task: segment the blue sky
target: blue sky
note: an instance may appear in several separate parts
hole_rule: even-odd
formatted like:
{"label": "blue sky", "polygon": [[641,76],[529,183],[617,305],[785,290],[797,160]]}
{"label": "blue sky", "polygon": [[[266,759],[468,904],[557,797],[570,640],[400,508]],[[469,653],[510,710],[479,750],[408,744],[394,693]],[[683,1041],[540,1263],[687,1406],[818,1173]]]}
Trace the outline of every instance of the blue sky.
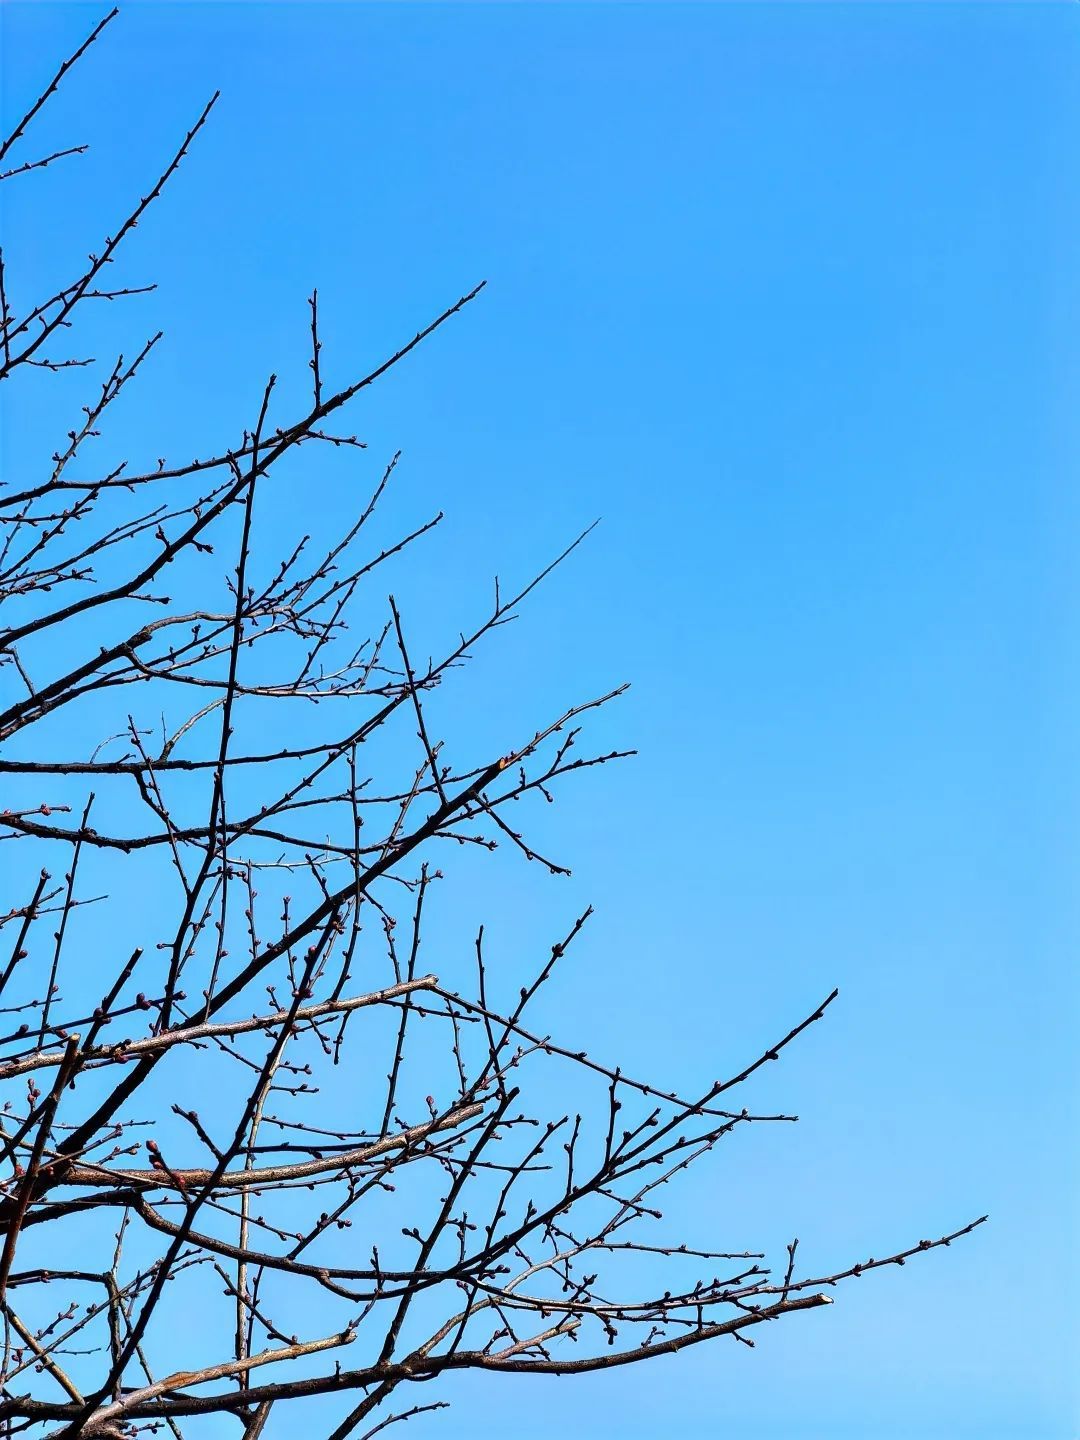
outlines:
{"label": "blue sky", "polygon": [[[447,1436],[759,1436],[779,1440],[1071,1440],[1080,1422],[1069,1358],[1076,1351],[1076,879],[1080,814],[1076,461],[1080,72],[1079,14],[1073,5],[131,4],[54,111],[56,134],[92,141],[32,262],[42,276],[91,245],[220,85],[215,120],[131,250],[130,275],[163,285],[145,310],[101,317],[102,345],[163,326],[167,342],[127,430],[154,455],[206,451],[255,403],[271,367],[304,384],[306,295],[319,285],[327,369],[338,379],[360,372],[482,278],[484,296],[365,401],[357,419],[375,464],[403,447],[402,519],[446,508],[442,538],[395,583],[423,636],[487,603],[491,573],[523,578],[598,515],[604,523],[476,668],[480,712],[446,706],[447,737],[532,724],[583,695],[629,679],[634,688],[595,732],[641,754],[567,793],[538,832],[575,871],[558,884],[507,865],[456,903],[448,925],[482,919],[510,951],[520,934],[549,938],[591,900],[599,914],[552,1002],[563,1030],[671,1083],[737,1068],[838,984],[840,1003],[753,1093],[799,1111],[801,1126],[752,1136],[670,1208],[689,1229],[739,1248],[799,1239],[808,1261],[826,1269],[991,1215],[968,1242],[839,1292],[835,1306],[771,1329],[754,1351],[707,1347],[660,1364],[570,1383],[483,1382],[422,1432]],[[6,109],[86,31],[101,6],[10,3],[0,16]],[[27,190],[4,217],[13,247],[32,232]],[[311,495],[282,504],[284,536]]]}

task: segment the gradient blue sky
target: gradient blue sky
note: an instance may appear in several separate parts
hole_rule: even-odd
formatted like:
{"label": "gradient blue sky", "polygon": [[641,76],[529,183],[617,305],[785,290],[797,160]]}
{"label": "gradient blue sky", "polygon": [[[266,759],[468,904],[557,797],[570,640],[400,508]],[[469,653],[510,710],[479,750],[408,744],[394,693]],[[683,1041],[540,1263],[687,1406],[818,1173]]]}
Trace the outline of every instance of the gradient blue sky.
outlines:
{"label": "gradient blue sky", "polygon": [[[839,984],[840,1004],[753,1094],[800,1111],[800,1127],[751,1135],[702,1190],[687,1186],[672,1210],[696,1236],[740,1248],[800,1237],[808,1264],[830,1268],[990,1214],[992,1223],[962,1245],[841,1291],[833,1308],[771,1329],[754,1351],[720,1347],[577,1382],[464,1381],[450,1417],[410,1424],[410,1435],[923,1440],[1073,1440],[1080,1428],[1070,1357],[1076,1354],[1078,816],[1080,812],[1077,547],[1080,18],[1076,5],[131,4],[54,111],[56,135],[94,143],[68,179],[77,200],[34,257],[41,274],[89,247],[219,85],[224,95],[211,127],[131,252],[132,279],[152,274],[163,288],[127,333],[168,332],[141,420],[150,454],[191,455],[232,434],[272,368],[303,372],[307,292],[321,290],[326,366],[336,379],[358,373],[482,277],[485,296],[367,401],[357,421],[377,461],[404,447],[405,517],[444,505],[447,531],[400,589],[417,617],[476,613],[493,571],[521,578],[599,514],[604,523],[482,664],[483,716],[446,714],[446,727],[518,725],[612,682],[634,687],[597,733],[640,747],[638,760],[570,791],[544,826],[575,875],[560,885],[508,867],[468,904],[510,948],[520,931],[549,938],[590,899],[599,913],[555,999],[564,1032],[675,1083],[737,1067]],[[105,7],[11,3],[0,14],[5,108],[13,109]],[[11,244],[30,234],[29,197],[11,202]]]}

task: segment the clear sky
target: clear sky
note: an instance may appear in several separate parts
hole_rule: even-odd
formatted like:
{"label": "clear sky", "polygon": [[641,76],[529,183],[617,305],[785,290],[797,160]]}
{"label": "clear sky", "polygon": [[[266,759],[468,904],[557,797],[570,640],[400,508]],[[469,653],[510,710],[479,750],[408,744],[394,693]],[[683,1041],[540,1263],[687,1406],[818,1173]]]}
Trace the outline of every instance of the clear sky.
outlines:
{"label": "clear sky", "polygon": [[[90,248],[218,87],[224,92],[212,125],[131,250],[129,275],[163,282],[151,305],[100,320],[107,333],[167,331],[143,409],[127,419],[151,452],[186,458],[232,436],[274,367],[304,380],[306,295],[319,285],[328,371],[357,375],[483,277],[485,295],[367,400],[357,418],[375,465],[403,447],[403,517],[444,506],[445,531],[399,584],[418,626],[456,625],[488,600],[490,574],[524,577],[598,515],[604,523],[477,667],[480,713],[446,711],[447,734],[536,722],[585,694],[628,679],[634,688],[596,733],[640,748],[639,758],[568,790],[539,830],[575,873],[560,883],[507,864],[460,904],[503,940],[551,938],[590,900],[599,914],[555,996],[558,1022],[584,1045],[677,1084],[738,1068],[838,984],[840,1003],[753,1093],[799,1111],[800,1126],[750,1135],[700,1189],[687,1184],[671,1210],[702,1243],[778,1248],[797,1234],[809,1264],[829,1269],[991,1215],[968,1242],[841,1290],[833,1307],[772,1327],[753,1352],[732,1344],[576,1382],[473,1381],[448,1416],[411,1423],[414,1436],[766,1437],[770,1440],[1069,1440],[1077,1435],[1076,1072],[1080,671],[1077,627],[1080,11],[1071,4],[143,4],[131,3],[55,109],[56,134],[94,146],[65,178],[75,196],[34,257],[42,275]],[[13,109],[105,7],[7,3],[0,14],[5,108]],[[7,217],[13,245],[32,233],[26,191]],[[312,490],[282,506],[282,535],[318,500]]]}

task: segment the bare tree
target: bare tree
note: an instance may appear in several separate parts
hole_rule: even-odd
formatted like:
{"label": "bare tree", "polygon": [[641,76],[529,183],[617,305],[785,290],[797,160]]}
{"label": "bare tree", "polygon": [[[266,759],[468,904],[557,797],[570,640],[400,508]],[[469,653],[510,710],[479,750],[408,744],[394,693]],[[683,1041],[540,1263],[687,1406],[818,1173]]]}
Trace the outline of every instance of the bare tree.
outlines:
{"label": "bare tree", "polygon": [[[660,1190],[745,1125],[793,1118],[752,1112],[735,1093],[825,1013],[835,994],[733,1073],[686,1097],[573,1050],[530,1022],[529,1005],[588,920],[587,911],[508,988],[477,935],[468,989],[444,983],[424,965],[424,915],[442,846],[507,847],[556,874],[562,865],[535,851],[517,817],[572,776],[621,757],[584,749],[580,720],[620,692],[590,698],[487,754],[450,758],[428,721],[431,693],[513,614],[553,567],[493,604],[440,658],[410,651],[407,624],[393,598],[362,644],[349,638],[360,583],[437,523],[365,552],[369,522],[395,471],[392,459],[345,535],[321,553],[300,535],[288,554],[265,556],[255,542],[269,477],[310,447],[362,448],[337,426],[343,408],[474,300],[470,291],[369,372],[336,389],[324,375],[316,294],[306,323],[311,396],[299,417],[277,418],[273,375],[246,427],[217,454],[183,463],[93,465],[94,442],[158,342],[158,334],[107,370],[40,476],[5,475],[0,493],[3,696],[0,727],[6,881],[0,983],[4,998],[0,1293],[4,1333],[2,1433],[110,1437],[220,1414],[253,1440],[275,1410],[296,1433],[296,1406],[313,1396],[342,1396],[336,1440],[443,1406],[415,1385],[455,1370],[572,1374],[640,1362],[724,1336],[749,1344],[761,1324],[827,1304],[838,1282],[955,1240],[973,1226],[820,1276],[797,1271],[795,1241],[776,1270],[759,1254],[694,1249],[650,1231]],[[93,372],[71,341],[87,308],[153,288],[112,284],[112,265],[207,123],[213,98],[145,194],[72,280],[45,298],[24,297],[0,263],[1,377]],[[102,34],[114,10],[58,72],[0,150],[9,184],[84,149],[78,144],[24,162],[16,148],[69,70]],[[316,1073],[347,1064],[354,1105],[347,1124],[317,1101]],[[137,948],[115,952],[133,895],[152,896],[150,930]],[[577,1098],[569,1113],[543,1118],[553,1069]],[[666,1269],[662,1294],[634,1287],[642,1259]],[[218,594],[209,580],[223,550],[231,566]]]}

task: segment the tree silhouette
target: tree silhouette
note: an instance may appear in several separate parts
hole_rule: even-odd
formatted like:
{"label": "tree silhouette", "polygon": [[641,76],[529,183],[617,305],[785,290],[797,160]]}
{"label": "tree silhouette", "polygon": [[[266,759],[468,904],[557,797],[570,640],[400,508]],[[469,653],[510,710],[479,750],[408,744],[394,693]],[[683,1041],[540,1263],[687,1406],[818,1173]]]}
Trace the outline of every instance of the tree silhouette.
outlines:
{"label": "tree silhouette", "polygon": [[[267,483],[310,447],[363,448],[339,428],[339,412],[475,299],[477,286],[370,371],[335,389],[323,375],[317,294],[309,300],[311,396],[299,417],[279,418],[271,375],[254,416],[219,453],[184,463],[94,465],[94,443],[161,337],[112,365],[38,478],[5,475],[0,491],[3,694],[0,728],[5,854],[0,981],[4,1007],[0,1303],[4,1324],[2,1433],[115,1436],[223,1414],[250,1440],[274,1417],[294,1433],[301,1400],[342,1395],[335,1440],[443,1406],[415,1385],[455,1370],[572,1374],[635,1363],[725,1336],[748,1343],[761,1324],[827,1304],[837,1282],[950,1242],[973,1227],[812,1278],[796,1271],[796,1241],[777,1270],[760,1254],[696,1250],[651,1230],[660,1190],[743,1126],[793,1118],[750,1111],[735,1093],[824,1014],[836,992],[751,1060],[698,1095],[682,1096],[572,1049],[530,1022],[530,1004],[589,918],[587,911],[523,973],[490,968],[482,930],[470,958],[471,988],[453,987],[425,968],[425,906],[445,844],[511,848],[555,874],[563,868],[529,844],[526,801],[551,800],[564,780],[626,754],[585,749],[582,720],[621,692],[592,697],[486,754],[450,758],[426,719],[431,693],[516,611],[563,557],[511,594],[496,587],[490,609],[434,660],[409,651],[406,621],[392,597],[366,640],[352,639],[361,582],[429,531],[438,517],[383,546],[363,548],[396,466],[392,459],[346,533],[320,553],[304,535],[283,555],[256,544],[262,510],[280,505]],[[73,344],[86,308],[153,289],[111,284],[112,265],[209,120],[213,98],[150,188],[74,279],[44,299],[25,298],[0,261],[1,378],[94,373]],[[80,152],[79,144],[21,163],[7,157],[116,12],[111,12],[60,70],[0,149],[8,184]],[[319,1099],[318,1075],[345,1066],[355,1104],[345,1122]],[[112,952],[136,897],[148,933],[136,949]],[[667,1273],[662,1294],[634,1284],[641,1260]],[[547,1119],[554,1069],[575,1106]]]}

